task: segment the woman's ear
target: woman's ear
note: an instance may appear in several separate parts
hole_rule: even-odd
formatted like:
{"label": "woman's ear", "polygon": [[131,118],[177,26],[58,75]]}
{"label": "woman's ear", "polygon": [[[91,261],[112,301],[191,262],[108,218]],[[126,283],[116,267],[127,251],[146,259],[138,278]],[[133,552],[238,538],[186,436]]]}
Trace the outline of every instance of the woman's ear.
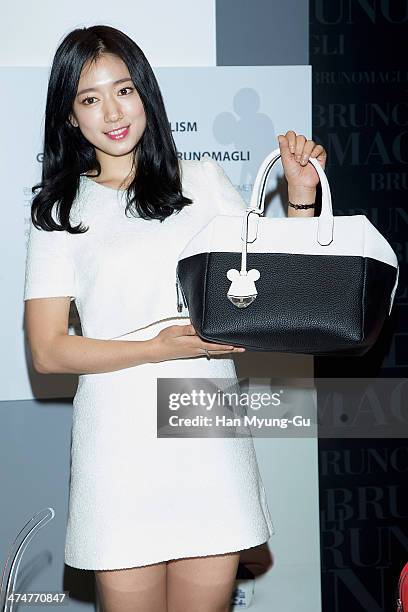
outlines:
{"label": "woman's ear", "polygon": [[69,124],[70,123],[74,128],[78,127],[78,124],[76,120],[72,114],[68,117]]}

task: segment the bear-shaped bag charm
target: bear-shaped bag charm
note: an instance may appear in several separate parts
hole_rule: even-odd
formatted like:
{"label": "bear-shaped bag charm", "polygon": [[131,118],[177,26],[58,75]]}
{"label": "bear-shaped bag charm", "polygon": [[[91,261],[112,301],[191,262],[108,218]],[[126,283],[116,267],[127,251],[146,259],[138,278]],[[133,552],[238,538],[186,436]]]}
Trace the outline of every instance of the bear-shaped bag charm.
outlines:
{"label": "bear-shaped bag charm", "polygon": [[248,271],[245,270],[240,272],[234,268],[227,271],[227,277],[231,282],[231,284],[227,294],[228,299],[236,306],[239,308],[245,308],[249,305],[256,299],[257,293],[255,283],[260,277],[260,272],[256,269],[252,269]]}

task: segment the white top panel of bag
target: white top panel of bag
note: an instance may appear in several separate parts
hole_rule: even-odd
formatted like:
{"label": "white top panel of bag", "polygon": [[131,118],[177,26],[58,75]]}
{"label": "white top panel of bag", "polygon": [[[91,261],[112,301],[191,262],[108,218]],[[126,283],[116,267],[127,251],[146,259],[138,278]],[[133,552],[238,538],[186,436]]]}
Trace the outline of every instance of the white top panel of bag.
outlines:
{"label": "white top panel of bag", "polygon": [[31,221],[26,260],[24,300],[45,297],[70,296],[75,302],[81,322],[83,336],[102,339],[116,338],[161,320],[176,317],[188,318],[188,314],[180,314],[177,310],[176,271],[179,254],[194,235],[216,215],[235,215],[242,217],[247,205],[220,165],[210,157],[197,161],[179,160],[183,194],[193,200],[192,204],[173,214],[164,221],[144,219],[125,214],[125,192],[99,184],[83,174],[80,179],[80,187],[71,210],[71,224],[76,225],[80,222],[90,230],[81,234],[71,234],[65,231],[45,231],[36,229]]}

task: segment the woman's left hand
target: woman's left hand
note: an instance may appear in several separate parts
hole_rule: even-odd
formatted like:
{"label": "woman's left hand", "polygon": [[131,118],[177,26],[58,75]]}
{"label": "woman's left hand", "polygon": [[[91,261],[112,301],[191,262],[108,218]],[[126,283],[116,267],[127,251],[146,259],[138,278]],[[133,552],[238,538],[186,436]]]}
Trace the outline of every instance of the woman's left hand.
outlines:
{"label": "woman's left hand", "polygon": [[311,157],[315,157],[324,170],[327,158],[327,153],[322,145],[318,145],[312,140],[307,140],[305,136],[297,134],[291,130],[286,132],[286,135],[279,135],[278,138],[282,163],[287,181],[289,186],[293,188],[301,188],[310,189],[315,187],[319,182],[319,177],[314,167],[307,160]]}

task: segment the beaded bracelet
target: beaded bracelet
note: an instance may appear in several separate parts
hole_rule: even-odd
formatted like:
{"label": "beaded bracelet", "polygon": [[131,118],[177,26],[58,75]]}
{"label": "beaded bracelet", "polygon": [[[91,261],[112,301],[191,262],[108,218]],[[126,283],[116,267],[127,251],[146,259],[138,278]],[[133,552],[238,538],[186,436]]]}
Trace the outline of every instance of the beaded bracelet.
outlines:
{"label": "beaded bracelet", "polygon": [[315,204],[294,204],[289,201],[288,200],[288,205],[296,209],[304,209],[315,208]]}

